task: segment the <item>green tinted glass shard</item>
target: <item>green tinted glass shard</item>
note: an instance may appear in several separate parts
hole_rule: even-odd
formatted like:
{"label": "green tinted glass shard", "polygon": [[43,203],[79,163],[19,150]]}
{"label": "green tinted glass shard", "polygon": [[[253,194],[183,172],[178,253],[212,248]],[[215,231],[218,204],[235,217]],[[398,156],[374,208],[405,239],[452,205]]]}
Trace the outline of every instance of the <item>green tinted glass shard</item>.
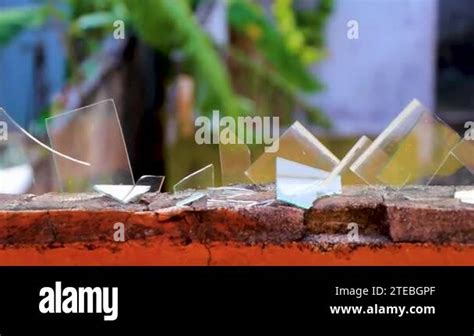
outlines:
{"label": "green tinted glass shard", "polygon": [[204,189],[215,186],[214,177],[214,166],[211,164],[185,177],[177,183],[173,187],[174,192],[183,191],[189,189]]}
{"label": "green tinted glass shard", "polygon": [[260,156],[250,167],[245,174],[255,183],[264,183],[275,182],[276,174],[275,168],[276,164],[276,158],[278,157],[303,164],[315,168],[325,171],[332,171],[337,165],[339,161],[331,152],[302,125],[297,121],[289,128],[288,128],[272,146],[274,152],[267,151]]}

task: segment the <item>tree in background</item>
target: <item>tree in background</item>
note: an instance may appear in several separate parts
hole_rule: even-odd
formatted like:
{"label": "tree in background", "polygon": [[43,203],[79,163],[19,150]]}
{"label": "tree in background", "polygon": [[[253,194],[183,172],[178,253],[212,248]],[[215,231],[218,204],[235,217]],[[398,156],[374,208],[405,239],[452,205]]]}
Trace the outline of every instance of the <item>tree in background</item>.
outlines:
{"label": "tree in background", "polygon": [[9,8],[0,12],[0,44],[6,44],[23,29],[37,27],[50,22],[62,22],[65,29],[64,39],[68,55],[67,62],[70,83],[79,83],[89,76],[93,68],[87,66],[87,58],[100,50],[104,39],[112,34],[116,20],[122,20],[127,28],[127,37],[149,47],[153,55],[149,64],[149,81],[155,83],[151,106],[144,106],[144,129],[140,133],[143,138],[139,143],[143,143],[136,173],[161,170],[158,166],[163,157],[152,160],[146,158],[150,149],[161,145],[163,139],[156,138],[156,131],[149,127],[156,124],[156,112],[163,109],[167,86],[178,73],[185,73],[194,80],[196,111],[207,116],[217,109],[230,116],[249,115],[278,115],[289,122],[295,107],[304,112],[310,122],[323,127],[329,127],[329,121],[318,108],[307,103],[303,94],[319,92],[324,87],[308,70],[309,65],[321,60],[325,57],[324,38],[324,29],[332,8],[332,0],[307,1],[293,0],[275,0],[269,8],[255,1],[245,0],[227,0],[226,5],[231,41],[223,50],[216,47],[200,24],[200,7],[212,5],[212,0],[108,0],[98,1],[68,0],[63,2],[49,1],[40,6]]}

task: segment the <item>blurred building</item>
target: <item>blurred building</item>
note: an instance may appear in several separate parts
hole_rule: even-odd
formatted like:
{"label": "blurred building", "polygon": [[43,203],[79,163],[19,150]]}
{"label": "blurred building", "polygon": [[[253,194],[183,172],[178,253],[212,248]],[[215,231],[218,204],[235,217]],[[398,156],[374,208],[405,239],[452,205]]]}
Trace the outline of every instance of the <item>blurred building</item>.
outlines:
{"label": "blurred building", "polygon": [[[348,135],[364,133],[370,135],[375,135],[381,132],[401,111],[412,99],[416,98],[429,108],[435,108],[435,90],[438,4],[436,0],[399,0],[391,1],[369,0],[336,0],[335,9],[327,28],[327,42],[328,58],[312,70],[319,75],[327,90],[312,97],[312,102],[328,114],[335,127],[337,133]],[[355,28],[354,22],[358,25],[358,38],[352,39],[350,28]]]}

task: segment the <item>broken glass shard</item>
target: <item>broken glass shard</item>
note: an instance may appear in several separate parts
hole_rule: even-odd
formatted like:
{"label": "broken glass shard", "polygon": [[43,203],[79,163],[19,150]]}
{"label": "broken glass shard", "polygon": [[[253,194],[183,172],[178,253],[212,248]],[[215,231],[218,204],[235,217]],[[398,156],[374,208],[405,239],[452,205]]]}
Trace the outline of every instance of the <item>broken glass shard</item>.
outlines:
{"label": "broken glass shard", "polygon": [[469,204],[474,204],[474,190],[467,190],[465,191],[457,191],[455,194],[455,198],[460,200],[461,202]]}
{"label": "broken glass shard", "polygon": [[177,202],[176,205],[177,206],[185,206],[202,199],[207,196],[206,195],[205,193],[197,192],[190,195],[190,196],[184,199]]}
{"label": "broken glass shard", "polygon": [[237,140],[237,135],[231,133],[229,134],[230,140],[225,144],[221,141],[219,144],[219,153],[221,170],[222,182],[223,185],[236,184],[240,183],[247,184],[250,182],[249,178],[245,175],[245,171],[251,166],[251,153],[249,147],[245,144]]}
{"label": "broken glass shard", "polygon": [[[54,155],[54,162],[60,189],[65,192],[81,192],[93,190],[95,185],[125,185],[129,187],[135,185],[127,151],[117,111],[113,100],[107,100],[57,115],[46,119],[46,126],[52,148],[77,160],[72,160],[58,155]],[[87,161],[88,165],[78,163]]]}
{"label": "broken glass shard", "polygon": [[308,210],[312,205],[314,201],[321,197],[341,193],[342,188],[341,179],[339,175],[332,177],[330,181],[326,184],[322,186],[322,182],[326,180],[330,174],[325,171],[282,158],[276,158],[276,170],[277,174],[276,183],[276,189],[277,199],[285,202]]}
{"label": "broken glass shard", "polygon": [[292,161],[324,171],[332,171],[340,161],[334,155],[299,122],[295,122],[289,129],[285,131],[279,139],[275,141],[271,148],[272,151],[267,151],[260,156],[250,167],[245,174],[255,183],[267,183],[274,182],[276,177],[275,168],[276,158],[278,157]]}
{"label": "broken glass shard", "polygon": [[445,163],[440,167],[439,171],[436,175],[432,184],[459,185],[474,185],[474,142],[465,139],[461,139],[452,150],[449,157],[447,158]]}
{"label": "broken glass shard", "polygon": [[474,140],[467,140],[463,139],[453,148],[452,153],[454,157],[458,160],[474,175]]}
{"label": "broken glass shard", "polygon": [[252,194],[257,193],[253,190],[241,187],[223,186],[220,187],[214,187],[208,188],[212,191],[220,191],[220,192],[233,194],[238,193],[245,193]]}
{"label": "broken glass shard", "polygon": [[366,149],[371,145],[372,141],[366,136],[362,136],[354,145],[336,167],[332,170],[327,178],[323,181],[322,186],[326,185],[330,185],[333,179],[339,176],[342,178],[342,185],[355,185],[366,184],[364,180],[357,176],[350,168],[351,166]]}
{"label": "broken glass shard", "polygon": [[102,193],[120,202],[124,203],[128,203],[136,200],[149,191],[150,187],[148,186],[119,185],[95,185],[94,188],[95,191]]}
{"label": "broken glass shard", "polygon": [[411,184],[435,184],[433,179],[451,175],[461,168],[462,164],[450,158],[451,151],[461,139],[457,133],[431,113],[417,100],[413,100],[401,113],[374,141],[360,157],[351,165],[351,170],[369,184],[375,185],[380,184],[401,187]]}
{"label": "broken glass shard", "polygon": [[254,201],[237,200],[229,199],[225,200],[217,199],[209,199],[207,203],[208,207],[214,207],[218,208],[220,207],[227,208],[231,206],[234,207],[250,207],[254,206],[259,205],[260,202]]}
{"label": "broken glass shard", "polygon": [[[237,187],[232,187],[224,186],[222,187],[212,188],[208,188],[209,192],[209,198],[207,202],[208,206],[218,207],[233,206],[242,206],[247,207],[262,204],[263,201],[269,201],[268,198],[263,200],[259,199],[260,198],[257,192],[253,190],[245,188]],[[274,199],[272,196],[271,198],[272,202]],[[250,202],[249,198],[253,199]]]}
{"label": "broken glass shard", "polygon": [[452,148],[449,154],[445,159],[445,160],[432,177],[429,184],[436,185],[474,185],[474,142],[462,139]]}
{"label": "broken glass shard", "polygon": [[238,187],[234,187],[224,186],[222,187],[212,188],[208,188],[211,193],[214,194],[214,192],[221,197],[227,198],[227,199],[231,198],[242,197],[248,197],[253,195],[257,193],[256,192],[252,190],[244,188]]}
{"label": "broken glass shard", "polygon": [[165,178],[164,176],[144,176],[139,179],[135,185],[108,185],[98,184],[93,187],[95,191],[102,193],[110,197],[115,200],[126,204],[132,202],[139,200],[145,193],[156,192],[160,192]]}
{"label": "broken glass shard", "polygon": [[181,191],[189,189],[205,189],[210,187],[214,187],[214,168],[213,164],[211,164],[185,177],[173,186],[174,193],[175,192]]}

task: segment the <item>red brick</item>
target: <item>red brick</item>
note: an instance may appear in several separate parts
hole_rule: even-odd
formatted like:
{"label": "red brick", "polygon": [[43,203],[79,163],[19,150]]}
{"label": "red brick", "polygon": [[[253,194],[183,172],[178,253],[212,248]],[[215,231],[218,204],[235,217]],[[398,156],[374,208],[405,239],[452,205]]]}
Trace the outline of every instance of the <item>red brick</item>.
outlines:
{"label": "red brick", "polygon": [[385,210],[383,204],[383,197],[375,195],[357,195],[349,196],[343,195],[323,198],[315,202],[312,208],[307,211],[305,215],[305,222],[309,233],[315,234],[328,233],[335,233],[344,234],[348,232],[348,223],[357,223],[360,234],[388,234],[388,227],[385,218]]}

